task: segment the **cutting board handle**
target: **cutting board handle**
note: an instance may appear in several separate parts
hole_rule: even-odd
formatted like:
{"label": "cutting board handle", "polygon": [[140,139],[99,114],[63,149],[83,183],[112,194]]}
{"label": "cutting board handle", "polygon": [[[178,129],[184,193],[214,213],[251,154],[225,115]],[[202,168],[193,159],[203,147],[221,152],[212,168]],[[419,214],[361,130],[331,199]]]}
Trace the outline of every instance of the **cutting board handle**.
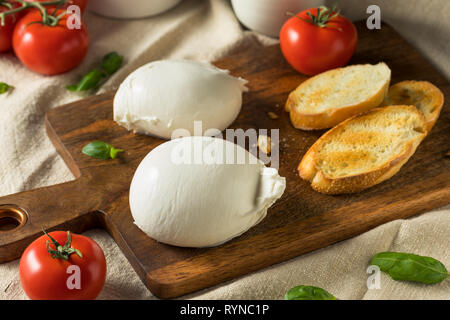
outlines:
{"label": "cutting board handle", "polygon": [[78,198],[80,194],[86,194],[87,191],[82,179],[78,179],[67,183],[33,190],[7,196],[0,198],[0,263],[2,263],[19,258],[21,254],[32,241],[43,234],[42,227],[49,231],[56,229],[63,230],[68,230],[78,233],[97,226],[100,222],[100,213],[96,211],[95,198],[90,200],[87,196],[81,204]]}

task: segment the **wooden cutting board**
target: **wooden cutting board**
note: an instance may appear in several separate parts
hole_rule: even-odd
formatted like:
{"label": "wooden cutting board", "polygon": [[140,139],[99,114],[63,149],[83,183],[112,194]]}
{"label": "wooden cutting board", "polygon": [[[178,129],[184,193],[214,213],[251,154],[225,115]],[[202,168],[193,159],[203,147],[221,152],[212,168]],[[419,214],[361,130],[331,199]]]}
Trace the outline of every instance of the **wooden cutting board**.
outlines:
{"label": "wooden cutting board", "polygon": [[[323,132],[304,132],[293,128],[283,107],[289,93],[306,78],[290,68],[283,58],[277,45],[232,56],[216,63],[219,67],[231,70],[232,74],[249,80],[250,92],[245,94],[243,109],[233,128],[280,129],[280,174],[288,180],[284,196],[269,210],[268,216],[258,225],[243,235],[219,247],[204,249],[179,248],[159,243],[148,237],[133,224],[128,202],[128,192],[132,176],[143,157],[164,140],[133,134],[118,126],[112,119],[112,106],[113,92],[93,97],[51,110],[46,119],[48,135],[67,164],[76,177],[75,181],[0,198],[0,225],[0,263],[18,258],[28,244],[41,234],[41,227],[51,230],[71,230],[78,233],[97,227],[106,229],[118,244],[146,286],[158,297],[171,298],[199,290],[360,234],[386,222],[412,216],[450,203],[450,158],[444,156],[450,149],[450,106],[447,102],[436,125],[407,164],[391,179],[360,194],[335,196],[324,195],[314,192],[307,183],[298,177],[296,168],[305,152]],[[450,102],[450,84],[440,73],[390,27],[384,24],[379,31],[368,31],[363,23],[358,23],[359,39],[358,51],[350,63],[371,63],[386,62],[393,71],[392,83],[404,80],[429,80],[444,92],[446,100]],[[118,159],[107,161],[93,159],[81,154],[82,147],[93,140],[101,140],[126,150]],[[280,115],[276,120],[269,118],[268,111]]]}

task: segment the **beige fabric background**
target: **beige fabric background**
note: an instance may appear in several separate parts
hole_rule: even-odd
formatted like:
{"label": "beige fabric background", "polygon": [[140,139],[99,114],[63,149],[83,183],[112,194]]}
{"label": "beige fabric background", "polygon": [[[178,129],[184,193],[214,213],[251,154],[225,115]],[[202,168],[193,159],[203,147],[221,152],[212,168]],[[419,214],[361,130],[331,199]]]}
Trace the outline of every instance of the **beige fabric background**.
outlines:
{"label": "beige fabric background", "polygon": [[[122,21],[104,18],[88,13],[85,17],[91,36],[92,42],[88,56],[81,66],[68,74],[54,77],[44,77],[28,71],[11,55],[0,55],[0,80],[14,85],[17,89],[10,94],[0,96],[0,142],[3,150],[0,159],[0,196],[54,184],[74,179],[46,136],[44,129],[44,113],[51,108],[81,98],[81,96],[67,92],[64,85],[74,82],[108,51],[117,50],[126,57],[125,65],[104,87],[102,91],[117,87],[128,74],[141,65],[156,59],[178,57],[212,61],[246,47],[271,44],[277,41],[244,30],[234,16],[229,2],[224,0],[185,0],[175,9],[153,18],[131,21]],[[195,299],[281,299],[288,288],[298,284],[315,285],[325,288],[341,299],[450,299],[450,279],[438,285],[428,286],[394,281],[383,274],[380,290],[368,290],[366,269],[371,256],[377,252],[387,250],[412,252],[438,258],[450,269],[450,206],[408,220],[391,222],[360,236],[209,289],[184,297]],[[378,1],[342,0],[341,5],[346,15],[354,19],[364,18],[367,5],[377,3],[382,9],[382,18],[392,25],[450,79],[450,2],[446,0],[414,0]],[[155,299],[144,286],[111,238],[104,231],[94,230],[86,233],[101,245],[107,256],[108,266],[107,282],[100,299]],[[18,275],[18,261],[0,265],[0,299],[25,299]]]}

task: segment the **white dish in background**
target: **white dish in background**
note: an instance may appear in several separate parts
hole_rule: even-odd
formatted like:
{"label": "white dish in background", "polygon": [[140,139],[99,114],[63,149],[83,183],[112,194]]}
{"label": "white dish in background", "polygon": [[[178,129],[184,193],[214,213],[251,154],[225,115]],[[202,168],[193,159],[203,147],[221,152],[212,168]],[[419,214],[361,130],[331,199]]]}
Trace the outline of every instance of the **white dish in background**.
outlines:
{"label": "white dish in background", "polygon": [[287,15],[287,11],[295,14],[306,9],[314,7],[318,7],[324,4],[325,0],[231,0],[235,13],[240,22],[250,29],[272,37],[278,37],[282,26],[286,20],[287,20],[291,17]]}
{"label": "white dish in background", "polygon": [[168,10],[178,4],[182,0],[88,0],[88,10],[104,16],[115,18],[126,19],[141,18],[159,14]]}

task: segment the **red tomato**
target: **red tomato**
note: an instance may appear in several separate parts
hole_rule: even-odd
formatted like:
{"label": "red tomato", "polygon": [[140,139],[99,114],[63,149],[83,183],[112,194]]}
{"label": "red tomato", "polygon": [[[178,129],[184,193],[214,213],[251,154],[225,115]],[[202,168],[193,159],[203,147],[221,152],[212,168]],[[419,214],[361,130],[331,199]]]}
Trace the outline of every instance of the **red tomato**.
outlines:
{"label": "red tomato", "polygon": [[[15,14],[6,16],[5,21],[5,25],[3,26],[0,25],[0,52],[4,52],[8,51],[12,49],[12,38],[14,29],[17,22],[22,15],[20,12]],[[0,2],[0,12],[8,11],[10,8]],[[19,7],[19,3],[12,3],[10,2],[13,8]]]}
{"label": "red tomato", "polygon": [[[103,288],[106,275],[106,261],[102,250],[96,242],[89,238],[81,235],[71,234],[71,240],[70,247],[79,250],[82,256],[81,259],[75,252],[69,255],[67,261],[60,258],[53,258],[46,247],[47,240],[51,250],[56,250],[55,246],[47,235],[42,236],[36,240],[26,249],[21,258],[19,267],[20,277],[23,289],[30,299],[37,300],[82,300],[95,299]],[[62,246],[67,243],[68,237],[67,232],[57,231],[48,234],[53,238]]]}
{"label": "red tomato", "polygon": [[[77,5],[80,7],[82,14],[85,10],[87,5],[87,0],[67,0],[66,5],[63,7],[67,7],[66,8],[71,5]],[[35,1],[42,2],[47,2],[50,0],[26,0],[24,1],[31,2]]]}
{"label": "red tomato", "polygon": [[[18,23],[14,31],[13,38],[13,48],[17,56],[24,65],[36,72],[47,75],[51,75],[60,74],[71,70],[80,64],[86,55],[89,45],[89,36],[84,23],[82,22],[81,29],[69,29],[66,24],[68,16],[67,15],[60,19],[56,26],[51,26],[40,23],[35,23],[42,21],[41,11],[32,11],[23,17]],[[55,16],[65,12],[64,10],[57,10]]]}
{"label": "red tomato", "polygon": [[[355,27],[351,21],[341,15],[334,17],[330,14],[331,19],[322,21],[322,27],[308,21],[312,20],[308,13],[314,17],[318,17],[318,8],[314,8],[303,11],[291,18],[284,24],[280,33],[280,43],[281,49],[286,60],[298,71],[307,75],[314,75],[332,69],[345,66],[354,53],[357,45],[357,32]],[[324,9],[321,8],[322,14]]]}

